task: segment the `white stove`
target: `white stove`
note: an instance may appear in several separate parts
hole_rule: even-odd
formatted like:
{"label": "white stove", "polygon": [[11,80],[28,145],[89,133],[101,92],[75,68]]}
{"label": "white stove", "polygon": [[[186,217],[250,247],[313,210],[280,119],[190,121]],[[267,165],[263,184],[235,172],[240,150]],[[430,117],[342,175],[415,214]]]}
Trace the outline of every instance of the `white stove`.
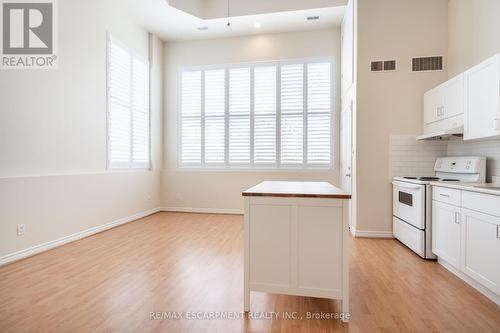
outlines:
{"label": "white stove", "polygon": [[393,186],[393,233],[395,237],[423,258],[430,259],[435,259],[436,257],[431,250],[432,238],[431,240],[432,194],[432,189],[431,182],[485,182],[486,170],[486,158],[482,157],[446,157],[437,159],[434,167],[435,175],[431,176],[413,177],[395,177],[392,182]]}

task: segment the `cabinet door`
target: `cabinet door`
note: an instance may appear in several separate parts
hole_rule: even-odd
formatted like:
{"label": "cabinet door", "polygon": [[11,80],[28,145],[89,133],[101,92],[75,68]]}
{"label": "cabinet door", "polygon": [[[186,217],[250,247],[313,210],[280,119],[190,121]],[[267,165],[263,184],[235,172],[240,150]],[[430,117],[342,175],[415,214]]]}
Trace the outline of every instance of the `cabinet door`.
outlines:
{"label": "cabinet door", "polygon": [[469,210],[463,208],[462,229],[462,268],[465,273],[495,293],[500,295],[500,224],[500,218]]}
{"label": "cabinet door", "polygon": [[442,91],[439,87],[433,89],[429,91],[424,94],[424,125],[430,124],[439,120],[440,111],[442,110],[443,100],[442,95]]}
{"label": "cabinet door", "polygon": [[464,113],[464,76],[465,75],[461,74],[446,82],[443,86],[444,102],[444,106],[440,114],[440,118],[448,118],[456,116]]}
{"label": "cabinet door", "polygon": [[460,245],[461,239],[460,216],[460,208],[450,205],[435,201],[433,201],[432,208],[432,233],[433,253],[458,269],[460,266]]}
{"label": "cabinet door", "polygon": [[291,210],[290,206],[256,205],[252,205],[249,213],[250,217],[249,234],[250,282],[259,285],[272,285],[283,288],[289,288],[291,284],[290,274],[291,250]]}
{"label": "cabinet door", "polygon": [[464,140],[492,137],[500,135],[500,126],[499,122],[500,110],[500,54],[489,59],[465,72],[466,92],[466,102],[464,132]]}

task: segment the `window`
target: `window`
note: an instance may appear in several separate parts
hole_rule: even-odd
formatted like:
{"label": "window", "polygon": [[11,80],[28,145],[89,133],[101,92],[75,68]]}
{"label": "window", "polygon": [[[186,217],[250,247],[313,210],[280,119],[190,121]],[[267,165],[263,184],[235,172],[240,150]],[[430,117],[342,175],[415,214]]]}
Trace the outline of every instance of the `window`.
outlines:
{"label": "window", "polygon": [[108,169],[146,169],[150,167],[150,116],[149,65],[148,61],[136,55],[110,36],[108,40],[107,105]]}
{"label": "window", "polygon": [[249,168],[332,168],[332,136],[333,120],[332,93],[333,59],[312,59],[310,60],[212,66],[204,68],[188,68],[180,71],[180,167]]}

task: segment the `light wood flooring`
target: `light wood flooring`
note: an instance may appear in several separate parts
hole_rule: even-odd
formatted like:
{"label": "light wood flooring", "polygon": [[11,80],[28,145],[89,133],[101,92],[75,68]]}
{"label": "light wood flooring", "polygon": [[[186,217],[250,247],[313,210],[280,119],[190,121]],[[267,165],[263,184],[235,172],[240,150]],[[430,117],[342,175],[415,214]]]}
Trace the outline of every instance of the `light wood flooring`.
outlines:
{"label": "light wood flooring", "polygon": [[[433,261],[424,261],[395,240],[385,239],[350,239],[351,270],[351,322],[347,325],[335,320],[309,320],[305,318],[306,312],[329,313],[340,311],[337,302],[322,299],[275,295],[252,292],[251,309],[256,315],[261,312],[278,312],[280,319],[190,320],[186,319],[150,320],[151,312],[179,312],[206,315],[211,312],[241,313],[243,304],[243,220],[242,216],[176,213],[159,213],[0,268],[0,332],[255,332],[500,332],[500,308]],[[301,315],[303,319],[287,320],[281,318],[284,312]]]}

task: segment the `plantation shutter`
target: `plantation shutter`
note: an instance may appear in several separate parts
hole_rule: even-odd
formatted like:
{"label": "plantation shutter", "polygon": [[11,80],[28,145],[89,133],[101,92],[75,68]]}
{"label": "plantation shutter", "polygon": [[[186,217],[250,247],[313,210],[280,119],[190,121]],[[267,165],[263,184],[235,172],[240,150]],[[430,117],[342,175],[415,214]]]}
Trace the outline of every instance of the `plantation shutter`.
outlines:
{"label": "plantation shutter", "polygon": [[110,38],[108,42],[108,145],[108,168],[150,168],[150,132],[149,119],[150,115],[149,104],[149,66],[148,62],[137,57],[130,51],[114,40]]}
{"label": "plantation shutter", "polygon": [[205,73],[205,156],[205,164],[224,165],[225,161],[225,69],[218,69],[216,70],[207,70]]}
{"label": "plantation shutter", "polygon": [[181,70],[180,116],[181,120],[181,166],[187,167],[288,168],[332,168],[332,124],[333,120],[332,97],[333,64],[332,60],[314,59],[307,60],[231,65],[210,66],[206,68],[195,68]]}
{"label": "plantation shutter", "polygon": [[311,63],[307,65],[307,124],[307,163],[312,164],[329,164],[331,159],[331,75],[331,63]]}
{"label": "plantation shutter", "polygon": [[303,93],[304,73],[304,64],[294,64],[290,65],[283,65],[281,68],[281,164],[303,164],[304,137],[303,133],[304,119],[304,97]]}
{"label": "plantation shutter", "polygon": [[264,66],[262,67],[255,67],[254,72],[254,139],[254,163],[260,165],[272,165],[276,164],[276,115],[277,109],[276,92],[277,66]]}
{"label": "plantation shutter", "polygon": [[250,164],[250,67],[244,67],[242,68],[231,68],[229,71],[229,163],[235,165]]}
{"label": "plantation shutter", "polygon": [[181,100],[181,138],[182,142],[181,153],[182,162],[187,165],[192,164],[199,164],[202,160],[202,154],[201,150],[202,142],[202,126],[201,122],[202,118],[201,102],[202,92],[202,71],[188,71],[182,73]]}

